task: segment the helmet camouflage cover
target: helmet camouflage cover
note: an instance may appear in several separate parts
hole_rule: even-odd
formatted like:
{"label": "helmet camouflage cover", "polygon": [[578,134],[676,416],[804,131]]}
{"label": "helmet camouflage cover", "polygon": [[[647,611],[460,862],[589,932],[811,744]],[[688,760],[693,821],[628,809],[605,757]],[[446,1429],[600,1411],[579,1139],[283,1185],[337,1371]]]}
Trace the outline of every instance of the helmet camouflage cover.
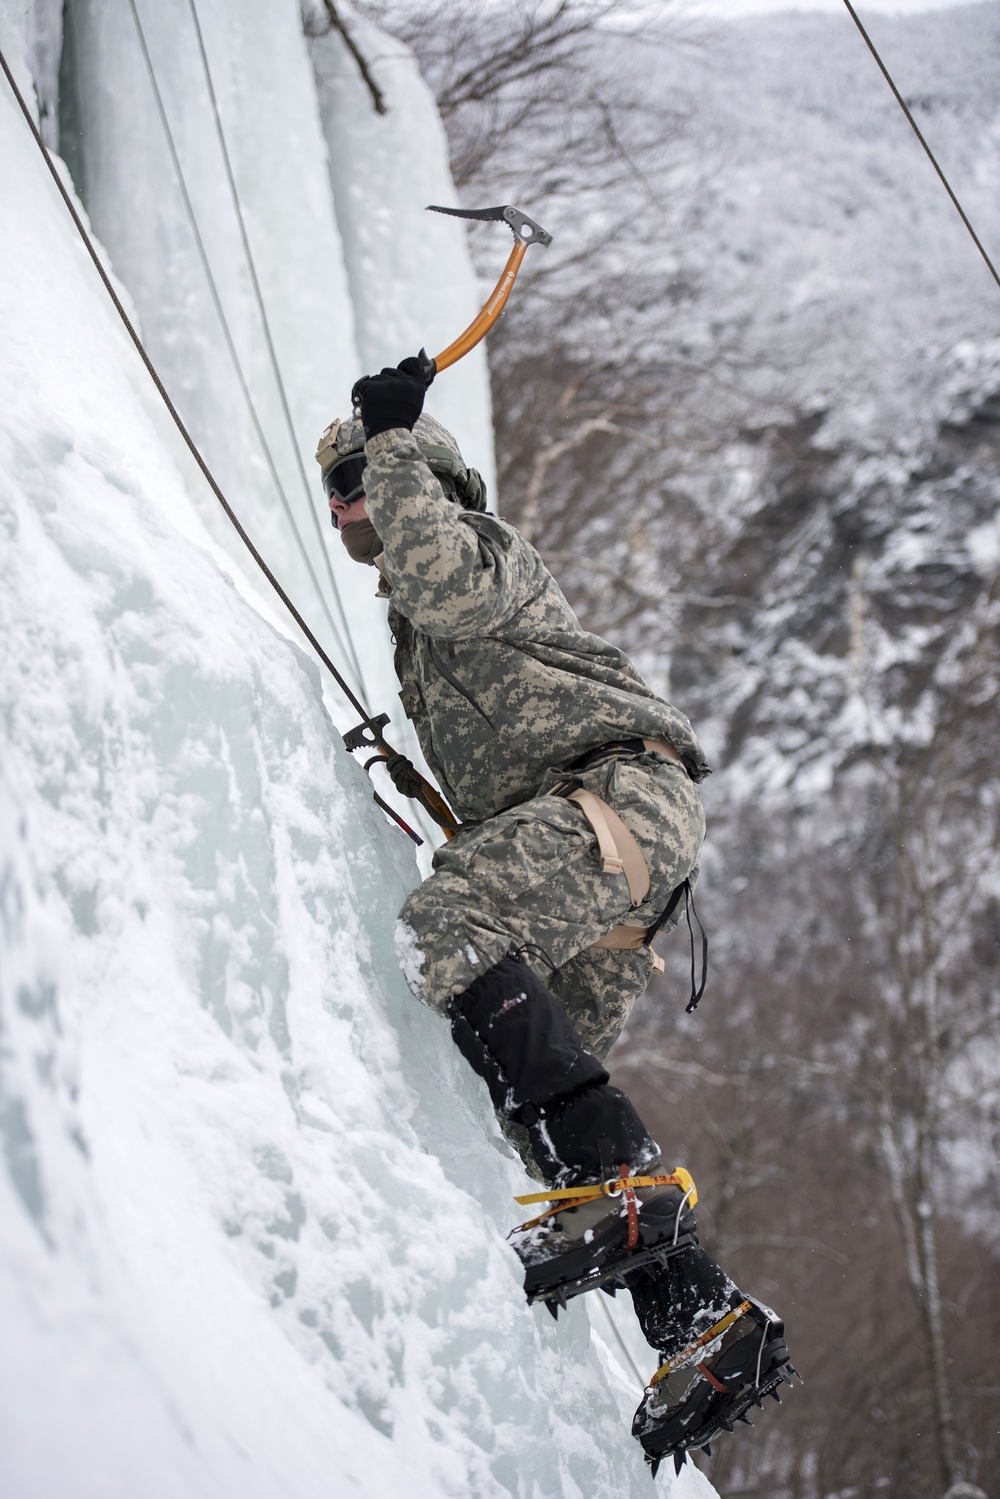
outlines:
{"label": "helmet camouflage cover", "polygon": [[[456,500],[469,510],[483,511],[486,507],[486,485],[478,471],[467,466],[455,438],[441,423],[423,412],[414,425],[413,434],[432,471],[441,482],[447,496]],[[315,455],[323,478],[337,459],[365,449],[365,435],[361,420],[355,416],[343,421],[335,419],[321,436]]]}

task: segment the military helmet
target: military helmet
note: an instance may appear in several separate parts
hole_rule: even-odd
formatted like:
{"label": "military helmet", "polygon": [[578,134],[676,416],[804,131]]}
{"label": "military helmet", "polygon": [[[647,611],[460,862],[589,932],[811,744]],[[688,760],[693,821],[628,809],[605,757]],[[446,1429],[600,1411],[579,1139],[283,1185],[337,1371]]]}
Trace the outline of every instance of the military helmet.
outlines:
{"label": "military helmet", "polygon": [[[486,485],[478,471],[466,465],[455,438],[443,425],[424,412],[418,418],[413,429],[413,435],[429,467],[441,483],[446,495],[469,510],[484,511],[486,507]],[[324,490],[328,500],[334,491],[346,501],[359,497],[363,490],[365,433],[360,418],[351,418],[345,421],[334,420],[322,435],[315,456],[320,466]]]}

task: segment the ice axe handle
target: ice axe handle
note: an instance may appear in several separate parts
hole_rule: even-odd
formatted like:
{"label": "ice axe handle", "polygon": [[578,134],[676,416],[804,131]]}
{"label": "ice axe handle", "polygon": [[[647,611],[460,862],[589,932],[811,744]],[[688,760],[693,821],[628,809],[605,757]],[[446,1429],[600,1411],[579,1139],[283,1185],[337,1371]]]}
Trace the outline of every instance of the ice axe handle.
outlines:
{"label": "ice axe handle", "polygon": [[518,241],[513,247],[503,272],[490,297],[476,318],[460,336],[434,359],[435,371],[439,372],[458,361],[482,340],[498,319],[508,299],[526,250],[526,242]]}
{"label": "ice axe handle", "polygon": [[433,359],[427,359],[425,351],[421,351],[421,364],[426,359],[433,376],[456,362],[472,349],[487,334],[503,311],[528,246],[537,243],[547,247],[553,237],[519,208],[510,205],[474,210],[451,209],[430,204],[431,211],[471,220],[506,223],[514,235],[515,243],[502,273],[493,291],[476,318],[457,339]]}

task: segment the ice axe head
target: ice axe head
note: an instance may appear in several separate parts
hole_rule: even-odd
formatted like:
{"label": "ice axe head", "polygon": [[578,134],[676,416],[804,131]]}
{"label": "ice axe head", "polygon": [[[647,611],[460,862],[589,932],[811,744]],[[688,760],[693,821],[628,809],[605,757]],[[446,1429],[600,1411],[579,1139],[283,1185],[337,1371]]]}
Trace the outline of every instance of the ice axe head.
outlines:
{"label": "ice axe head", "polygon": [[459,218],[489,222],[504,222],[510,227],[517,241],[527,245],[537,243],[547,247],[552,241],[552,236],[528,215],[518,208],[511,205],[480,209],[460,209],[428,204],[428,210]]}
{"label": "ice axe head", "polygon": [[436,373],[456,362],[478,344],[494,325],[503,310],[528,246],[536,243],[546,247],[552,242],[552,236],[527,214],[511,204],[482,209],[458,209],[429,204],[430,211],[468,220],[506,223],[514,235],[515,244],[497,284],[476,318],[462,334],[443,351],[432,359],[421,349],[419,357],[428,385]]}

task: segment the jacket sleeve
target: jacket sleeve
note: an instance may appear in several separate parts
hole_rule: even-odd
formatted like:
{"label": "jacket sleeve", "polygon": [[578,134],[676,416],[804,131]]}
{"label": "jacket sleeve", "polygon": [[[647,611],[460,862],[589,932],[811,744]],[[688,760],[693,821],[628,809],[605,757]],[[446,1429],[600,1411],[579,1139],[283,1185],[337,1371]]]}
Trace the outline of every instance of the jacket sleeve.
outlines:
{"label": "jacket sleeve", "polygon": [[366,500],[368,513],[384,546],[384,569],[392,586],[392,604],[418,629],[437,638],[464,639],[499,628],[530,598],[539,585],[542,565],[536,553],[513,528],[493,518],[468,514],[458,504],[448,500],[411,434],[399,428],[375,436],[367,442]]}

